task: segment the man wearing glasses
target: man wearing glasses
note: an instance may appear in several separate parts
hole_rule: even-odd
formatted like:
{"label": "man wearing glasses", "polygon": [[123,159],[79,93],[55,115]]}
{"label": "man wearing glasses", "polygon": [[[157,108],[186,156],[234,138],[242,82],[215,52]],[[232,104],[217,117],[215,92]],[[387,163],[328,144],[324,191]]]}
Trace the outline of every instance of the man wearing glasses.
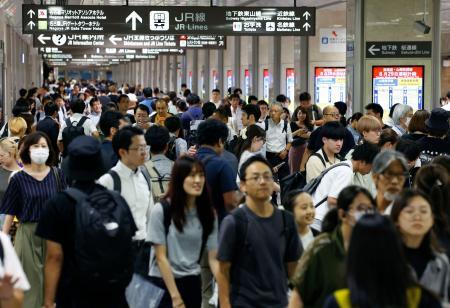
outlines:
{"label": "man wearing glasses", "polygon": [[143,131],[139,128],[130,126],[126,126],[119,130],[114,136],[112,140],[112,146],[119,159],[116,165],[107,173],[102,176],[98,181],[99,184],[110,190],[114,190],[118,192],[124,197],[130,208],[138,230],[133,238],[137,249],[143,245],[147,235],[146,227],[150,212],[151,207],[153,207],[153,198],[151,192],[149,180],[143,173],[141,167],[144,163],[145,159],[148,154],[148,148],[145,140]]}
{"label": "man wearing glasses", "polygon": [[240,189],[246,196],[244,205],[234,210],[224,219],[220,230],[218,251],[219,271],[217,278],[219,289],[220,308],[241,307],[287,307],[287,287],[288,278],[292,276],[301,253],[301,248],[293,216],[291,213],[275,208],[270,200],[273,190],[273,175],[271,165],[261,156],[257,155],[248,159],[242,166],[239,173],[240,179]]}
{"label": "man wearing glasses", "polygon": [[399,152],[390,150],[386,150],[379,153],[374,160],[372,170],[372,176],[377,190],[376,201],[378,211],[385,215],[390,215],[394,200],[402,190],[407,176],[408,176],[408,164],[403,154]]}
{"label": "man wearing glasses", "polygon": [[[310,138],[307,149],[306,149],[302,159],[300,170],[304,172],[306,164],[311,154],[316,152],[323,147],[322,135],[322,131],[323,125],[312,132]],[[340,114],[337,108],[333,105],[329,105],[323,109],[323,120],[324,124],[331,122],[339,122],[340,118]],[[350,131],[346,130],[344,138],[342,147],[339,153],[344,158],[346,155],[355,145],[354,139]]]}

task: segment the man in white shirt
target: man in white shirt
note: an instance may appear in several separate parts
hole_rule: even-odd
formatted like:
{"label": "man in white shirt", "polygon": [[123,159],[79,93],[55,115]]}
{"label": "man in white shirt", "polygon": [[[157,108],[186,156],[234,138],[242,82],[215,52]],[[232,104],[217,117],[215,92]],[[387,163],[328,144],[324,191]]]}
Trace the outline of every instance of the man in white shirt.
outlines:
{"label": "man in white shirt", "polygon": [[383,214],[390,215],[394,200],[403,189],[406,178],[409,176],[408,170],[409,170],[407,162],[404,155],[398,151],[386,150],[379,153],[375,158],[373,163],[372,176],[374,182],[377,190],[377,193],[375,199],[378,211]]}
{"label": "man in white shirt", "polygon": [[231,105],[230,107],[232,116],[231,117],[232,122],[232,126],[237,135],[240,131],[243,127],[242,120],[242,112],[240,102],[240,98],[238,94],[232,94],[230,97]]}
{"label": "man in white shirt", "polygon": [[0,241],[2,246],[3,256],[0,265],[0,305],[3,307],[22,307],[23,303],[23,296],[24,291],[28,291],[30,288],[29,282],[23,270],[21,263],[11,242],[7,235],[1,232],[0,233]]}
{"label": "man in white shirt", "polygon": [[[118,163],[106,174],[99,179],[98,183],[110,190],[115,190],[119,192],[128,203],[138,229],[133,240],[141,245],[147,237],[147,224],[153,203],[153,198],[149,187],[149,183],[140,168],[144,163],[148,150],[143,131],[139,128],[130,126],[126,126],[118,131],[114,136],[112,142],[114,150],[119,158]],[[120,184],[120,188],[115,186],[115,182],[112,174],[117,174]]]}
{"label": "man in white shirt", "polygon": [[270,108],[270,118],[265,121],[266,141],[266,157],[274,169],[275,168],[274,172],[280,180],[288,175],[289,175],[288,155],[293,139],[290,124],[280,118],[283,112],[283,107],[278,103],[273,103]]}
{"label": "man in white shirt", "polygon": [[336,163],[346,160],[339,155],[342,148],[344,137],[345,139],[346,129],[339,122],[333,121],[325,124],[322,128],[322,133],[321,131],[323,145],[322,148],[317,151],[310,156],[306,164],[306,179],[307,183],[319,176],[322,171]]}
{"label": "man in white shirt", "polygon": [[91,119],[92,123],[92,125],[96,127],[100,119],[102,112],[102,105],[100,101],[97,96],[94,96],[89,103],[91,112],[90,111],[89,118]]}
{"label": "man in white shirt", "polygon": [[58,116],[58,122],[59,122],[61,126],[64,121],[65,123],[65,121],[68,116],[64,100],[61,96],[57,96],[55,100],[55,102],[58,106],[59,107]]}
{"label": "man in white shirt", "polygon": [[346,187],[352,184],[353,175],[357,172],[363,174],[368,174],[372,168],[372,163],[375,157],[378,153],[379,149],[376,145],[368,143],[363,143],[363,144],[356,146],[352,154],[351,160],[347,160],[329,168],[327,172],[323,177],[316,189],[312,194],[313,202],[316,208],[315,219],[311,227],[320,232],[321,228],[322,220],[331,208],[336,206],[339,193]]}
{"label": "man in white shirt", "polygon": [[219,89],[213,89],[211,95],[211,102],[215,104],[217,110],[218,107],[219,108],[222,102],[221,100],[220,91]]}

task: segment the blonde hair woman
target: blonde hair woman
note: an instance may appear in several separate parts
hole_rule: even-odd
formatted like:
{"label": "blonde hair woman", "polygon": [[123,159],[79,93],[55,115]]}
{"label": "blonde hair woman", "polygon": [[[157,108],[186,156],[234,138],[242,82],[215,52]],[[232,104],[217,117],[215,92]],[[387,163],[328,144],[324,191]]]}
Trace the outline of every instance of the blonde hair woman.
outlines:
{"label": "blonde hair woman", "polygon": [[0,167],[1,165],[0,172],[0,201],[3,197],[4,193],[8,184],[9,179],[12,172],[22,170],[18,164],[18,148],[17,144],[13,138],[5,138],[0,140]]}
{"label": "blonde hair woman", "polygon": [[20,139],[22,139],[25,135],[27,128],[27,124],[25,120],[21,117],[12,117],[8,122],[9,133],[9,137],[16,137]]}

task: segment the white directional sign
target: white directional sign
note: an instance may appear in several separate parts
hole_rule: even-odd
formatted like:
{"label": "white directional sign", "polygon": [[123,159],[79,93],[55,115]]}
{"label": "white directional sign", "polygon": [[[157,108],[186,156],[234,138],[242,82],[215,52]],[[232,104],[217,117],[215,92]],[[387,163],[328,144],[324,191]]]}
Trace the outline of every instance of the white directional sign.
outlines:
{"label": "white directional sign", "polygon": [[131,31],[136,31],[136,21],[140,21],[138,22],[142,23],[142,19],[141,16],[134,11],[131,14],[126,17],[125,22],[128,23],[131,21],[132,27]]}

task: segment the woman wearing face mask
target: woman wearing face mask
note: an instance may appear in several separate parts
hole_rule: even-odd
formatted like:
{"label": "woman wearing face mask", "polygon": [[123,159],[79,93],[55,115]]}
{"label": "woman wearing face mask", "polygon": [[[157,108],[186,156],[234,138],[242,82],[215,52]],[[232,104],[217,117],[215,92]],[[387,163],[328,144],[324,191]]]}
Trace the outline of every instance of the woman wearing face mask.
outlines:
{"label": "woman wearing face mask", "polygon": [[448,303],[448,291],[450,275],[450,267],[447,256],[441,251],[438,245],[432,229],[434,224],[434,217],[430,203],[426,195],[417,191],[406,189],[399,196],[394,203],[391,214],[391,218],[395,224],[402,239],[406,258],[413,271],[414,275],[421,284],[431,291],[438,295],[442,302]]}
{"label": "woman wearing face mask", "polygon": [[[149,277],[153,283],[164,289],[165,293],[158,307],[163,308],[175,307],[180,308],[197,308],[201,306],[202,294],[201,290],[200,263],[201,255],[207,252],[209,264],[213,274],[217,274],[218,264],[216,258],[217,250],[218,224],[205,182],[204,167],[200,161],[188,156],[183,156],[176,161],[172,169],[171,180],[166,198],[161,203],[157,203],[151,212],[149,227],[150,241],[154,244],[151,250],[150,267]],[[169,217],[170,226],[165,225],[165,217]]]}
{"label": "woman wearing face mask", "polygon": [[3,198],[0,208],[0,213],[6,214],[5,222],[3,226],[3,232],[8,233],[15,215],[20,223],[16,234],[15,245],[16,250],[32,289],[25,294],[24,307],[41,307],[43,300],[43,266],[45,259],[45,240],[35,236],[35,230],[46,201],[53,197],[59,191],[65,189],[66,185],[64,178],[60,170],[54,167],[49,167],[53,161],[53,154],[50,141],[46,134],[38,131],[25,137],[20,150],[20,157],[24,165],[23,169],[12,176]]}
{"label": "woman wearing face mask", "polygon": [[349,186],[342,190],[337,199],[337,207],[331,210],[327,215],[322,223],[322,234],[315,238],[309,249],[305,252],[300,260],[292,282],[294,288],[288,308],[295,308],[300,307],[302,302],[304,307],[323,307],[324,302],[328,295],[341,288],[345,287],[345,259],[353,227],[362,215],[373,212],[376,207],[374,199],[366,189],[356,186]]}
{"label": "woman wearing face mask", "polygon": [[397,133],[398,137],[400,137],[405,134],[407,133],[408,127],[409,124],[413,115],[413,111],[412,107],[402,104],[398,104],[400,105],[396,106],[392,116],[392,119],[395,125],[391,128]]}

